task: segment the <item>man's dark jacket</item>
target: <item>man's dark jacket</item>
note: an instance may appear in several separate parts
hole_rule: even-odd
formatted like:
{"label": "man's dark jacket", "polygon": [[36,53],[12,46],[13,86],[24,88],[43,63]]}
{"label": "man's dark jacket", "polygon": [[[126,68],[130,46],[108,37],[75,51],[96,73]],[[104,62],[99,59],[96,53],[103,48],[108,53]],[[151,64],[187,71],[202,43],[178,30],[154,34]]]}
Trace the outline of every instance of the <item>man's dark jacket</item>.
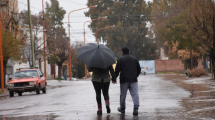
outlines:
{"label": "man's dark jacket", "polygon": [[128,54],[126,54],[124,55],[117,60],[117,64],[115,70],[116,77],[118,77],[118,76],[120,72],[120,83],[129,82],[137,82],[137,78],[139,75],[141,71],[140,65],[138,60],[133,56]]}

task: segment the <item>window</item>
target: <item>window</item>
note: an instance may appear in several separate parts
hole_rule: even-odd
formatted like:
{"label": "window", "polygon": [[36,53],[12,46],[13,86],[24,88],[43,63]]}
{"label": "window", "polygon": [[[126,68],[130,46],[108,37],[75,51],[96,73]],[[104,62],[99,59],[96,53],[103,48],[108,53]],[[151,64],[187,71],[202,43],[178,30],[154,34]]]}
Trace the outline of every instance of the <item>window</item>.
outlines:
{"label": "window", "polygon": [[38,74],[36,70],[29,70],[27,71],[20,71],[15,73],[13,79],[21,78],[34,77],[38,77]]}

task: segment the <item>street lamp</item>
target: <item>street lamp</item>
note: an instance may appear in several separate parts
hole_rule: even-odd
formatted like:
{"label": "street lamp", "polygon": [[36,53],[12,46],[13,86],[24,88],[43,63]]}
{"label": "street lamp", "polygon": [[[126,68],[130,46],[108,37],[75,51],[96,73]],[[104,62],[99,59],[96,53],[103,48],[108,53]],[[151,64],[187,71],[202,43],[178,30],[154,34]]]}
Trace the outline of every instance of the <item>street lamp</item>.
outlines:
{"label": "street lamp", "polygon": [[95,34],[96,38],[96,41],[95,41],[97,44],[97,32],[101,30],[111,28],[116,26],[114,25],[112,26],[110,26],[96,30]]}
{"label": "street lamp", "polygon": [[[106,19],[108,17],[101,17],[96,19],[90,20],[85,22],[83,27],[84,31],[84,46],[85,44],[85,23],[88,22],[97,20],[102,19]],[[87,67],[85,63],[85,77],[87,80]]]}
{"label": "street lamp", "polygon": [[71,53],[70,40],[70,26],[69,22],[70,24],[69,17],[70,13],[73,12],[85,9],[90,8],[94,8],[98,6],[96,5],[94,6],[92,6],[88,7],[75,10],[69,12],[68,17],[68,25],[69,39],[69,61],[70,65],[69,63],[70,67],[70,81],[71,79],[71,74],[72,76],[71,70],[72,72],[71,67]]}

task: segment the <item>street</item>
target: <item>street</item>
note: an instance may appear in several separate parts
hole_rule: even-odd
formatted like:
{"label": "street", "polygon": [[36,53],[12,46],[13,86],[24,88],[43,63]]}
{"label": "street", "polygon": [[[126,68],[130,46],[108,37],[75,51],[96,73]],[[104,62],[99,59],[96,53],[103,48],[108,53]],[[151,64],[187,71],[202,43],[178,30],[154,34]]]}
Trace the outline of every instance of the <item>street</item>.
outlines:
{"label": "street", "polygon": [[110,83],[110,89],[109,89],[111,113],[107,115],[104,100],[102,101],[103,105],[103,113],[101,117],[96,114],[97,108],[95,94],[93,86],[90,80],[68,81],[48,80],[48,84],[47,93],[38,95],[34,92],[28,93],[23,93],[23,96],[18,96],[16,93],[14,97],[4,96],[6,97],[0,97],[0,119],[5,120],[27,120],[32,119],[37,120],[51,120],[55,119],[60,120],[121,120],[141,120],[145,119],[154,120],[166,119],[170,120],[181,119],[215,119],[214,111],[215,111],[215,94],[214,82],[210,80],[204,83],[201,78],[198,78],[195,83],[192,79],[187,80],[186,76],[173,74],[174,75],[161,75],[149,74],[145,75],[140,75],[138,79],[139,81],[139,91],[140,101],[139,116],[133,116],[133,104],[129,91],[126,100],[126,110],[125,114],[122,114],[117,111],[117,107],[119,107],[119,96],[120,94],[119,83],[115,84]]}

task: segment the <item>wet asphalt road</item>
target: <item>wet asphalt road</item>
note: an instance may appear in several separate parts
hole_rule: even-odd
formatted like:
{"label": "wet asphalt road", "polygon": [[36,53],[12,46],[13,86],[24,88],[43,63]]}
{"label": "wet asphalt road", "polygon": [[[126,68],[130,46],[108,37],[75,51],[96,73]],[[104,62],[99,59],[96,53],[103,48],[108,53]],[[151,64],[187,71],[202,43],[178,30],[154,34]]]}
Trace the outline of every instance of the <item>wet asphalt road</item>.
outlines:
{"label": "wet asphalt road", "polygon": [[[133,116],[133,104],[129,91],[128,93],[126,101],[127,104],[126,113],[122,114],[117,111],[117,107],[119,106],[119,97],[120,93],[119,84],[112,84],[111,82],[109,93],[110,97],[110,101],[111,113],[107,115],[105,106],[103,105],[103,115],[99,116],[96,114],[97,108],[94,89],[92,85],[91,81],[65,81],[49,80],[47,93],[38,95],[34,92],[30,93],[23,93],[23,96],[18,96],[16,93],[15,96],[11,98],[8,96],[4,97],[0,97],[0,119],[7,120],[27,120],[31,119],[36,120],[54,120],[52,119],[61,120],[128,120],[143,120],[147,119],[152,120],[159,120],[164,119],[164,120],[187,119],[211,119],[215,118],[214,116],[208,115],[201,115],[202,112],[197,111],[197,115],[189,113],[199,109],[199,107],[195,108],[195,103],[197,103],[202,97],[196,93],[196,96],[193,96],[194,92],[193,91],[183,86],[190,85],[184,85],[180,83],[175,80],[175,76],[171,78],[166,75],[161,76],[152,74],[145,75],[140,75],[139,80],[139,91],[140,101],[139,116]],[[215,105],[211,103],[211,102],[215,101],[212,94],[207,95],[203,95],[211,101],[209,106],[212,109],[208,111],[212,114],[215,109]],[[183,80],[187,78],[179,75]],[[194,98],[196,102],[192,102]],[[103,99],[102,104],[105,103]]]}

